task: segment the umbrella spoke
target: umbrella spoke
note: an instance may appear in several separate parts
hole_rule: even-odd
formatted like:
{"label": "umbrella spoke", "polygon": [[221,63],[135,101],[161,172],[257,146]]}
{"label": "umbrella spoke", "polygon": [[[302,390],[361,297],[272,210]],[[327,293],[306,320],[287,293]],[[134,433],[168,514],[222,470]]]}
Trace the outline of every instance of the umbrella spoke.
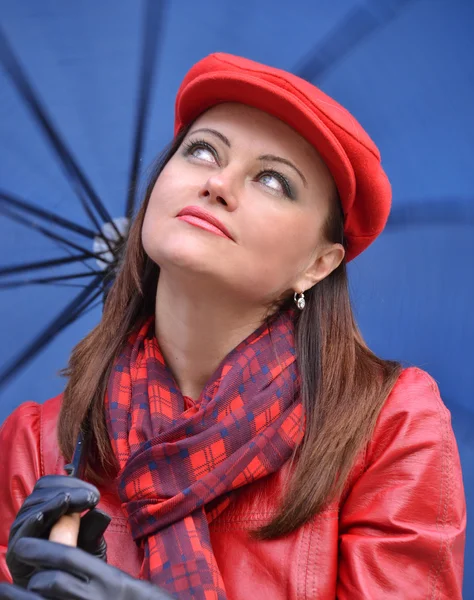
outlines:
{"label": "umbrella spoke", "polygon": [[128,194],[126,206],[126,217],[130,219],[134,213],[141,158],[144,142],[144,137],[149,111],[151,93],[157,58],[157,44],[162,42],[162,37],[164,6],[164,0],[149,0],[144,14],[144,30],[140,77],[139,84],[139,99],[136,120],[134,147],[129,178]]}
{"label": "umbrella spoke", "polygon": [[[87,196],[100,217],[106,222],[113,223],[112,218],[82,170],[77,163],[72,154],[53,125],[45,109],[34,90],[1,29],[0,30],[0,57],[13,82],[37,121],[68,175],[68,179],[87,214],[100,233],[101,225],[88,204]],[[120,238],[120,233],[117,228],[116,233]],[[88,196],[83,195],[84,190]]]}
{"label": "umbrella spoke", "polygon": [[[70,317],[70,318],[66,325],[68,325],[72,323],[95,308],[103,303],[103,289],[101,288],[89,298],[85,301],[82,304]],[[97,303],[96,301],[100,296],[101,298]]]}
{"label": "umbrella spoke", "polygon": [[46,229],[33,220],[27,219],[4,207],[0,207],[0,213],[9,218],[34,230],[53,240],[58,241],[72,248],[81,252],[91,258],[93,258],[107,262],[105,258],[102,258],[101,254],[96,254],[80,245],[77,244],[60,235]]}
{"label": "umbrella spoke", "polygon": [[82,273],[49,277],[32,278],[15,281],[0,282],[0,289],[9,289],[21,287],[29,285],[38,284],[42,284],[61,283],[67,281],[87,277],[91,277],[97,273],[91,272]]}
{"label": "umbrella spoke", "polygon": [[94,299],[91,299],[90,306],[85,306],[80,316],[85,316],[83,315],[87,314],[95,309],[101,305],[103,305],[104,301],[103,298],[98,301],[94,303],[93,302]]}
{"label": "umbrella spoke", "polygon": [[17,356],[1,369],[0,374],[0,388],[2,387],[15,376],[32,360],[64,329],[78,318],[86,307],[89,306],[88,302],[93,296],[94,300],[102,293],[102,289],[97,290],[101,285],[104,275],[100,274],[64,308],[62,312]]}
{"label": "umbrella spoke", "polygon": [[27,201],[0,190],[0,201],[4,204],[8,204],[18,210],[23,211],[28,214],[32,214],[39,217],[44,220],[54,223],[66,229],[77,233],[89,239],[93,239],[98,235],[93,231],[60,216],[52,212],[39,207]]}
{"label": "umbrella spoke", "polygon": [[474,204],[474,198],[454,198],[456,199],[429,200],[398,203],[393,207],[387,223],[387,229],[403,226],[404,227],[412,225],[421,226],[446,225],[466,225],[470,226],[474,225],[474,211],[472,208]]}
{"label": "umbrella spoke", "polygon": [[[98,271],[91,266],[88,261],[91,260],[86,256],[81,262],[88,271],[92,273],[97,273],[100,271]],[[77,257],[78,255],[73,254],[73,253],[69,247],[64,244],[60,242],[56,242],[58,246],[64,250],[70,257]]]}
{"label": "umbrella spoke", "polygon": [[348,54],[377,29],[386,25],[396,17],[405,6],[417,0],[395,0],[387,4],[373,0],[363,5],[359,5],[350,11],[338,26],[334,28],[322,42],[317,44],[293,70],[295,74],[309,81],[319,80],[326,71]]}
{"label": "umbrella spoke", "polygon": [[0,268],[0,277],[19,273],[44,269],[78,262],[82,262],[89,256],[83,255],[77,255],[75,256],[71,256],[58,259],[53,259],[21,264]]}

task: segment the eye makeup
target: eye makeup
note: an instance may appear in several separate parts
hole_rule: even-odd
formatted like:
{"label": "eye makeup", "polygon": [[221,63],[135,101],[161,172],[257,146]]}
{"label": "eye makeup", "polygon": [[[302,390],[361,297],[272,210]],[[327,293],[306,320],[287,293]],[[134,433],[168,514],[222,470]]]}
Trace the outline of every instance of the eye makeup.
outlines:
{"label": "eye makeup", "polygon": [[[282,190],[282,195],[293,201],[296,200],[296,193],[294,187],[289,178],[282,173],[269,166],[260,170],[254,179],[258,180],[265,175],[269,175],[275,178],[280,183]],[[217,163],[219,164],[219,156],[217,151],[213,145],[203,139],[190,139],[184,142],[183,154],[186,156],[191,156],[196,149],[202,148],[210,152],[214,157]],[[270,186],[266,186],[274,193],[278,191]],[[272,157],[264,156],[258,159],[267,159]]]}

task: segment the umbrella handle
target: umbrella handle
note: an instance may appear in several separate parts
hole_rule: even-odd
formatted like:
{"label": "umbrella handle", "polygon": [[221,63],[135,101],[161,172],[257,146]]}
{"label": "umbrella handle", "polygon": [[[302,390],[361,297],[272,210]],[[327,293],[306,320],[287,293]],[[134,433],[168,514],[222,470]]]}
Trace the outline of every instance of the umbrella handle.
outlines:
{"label": "umbrella handle", "polygon": [[55,542],[64,544],[70,546],[76,547],[77,545],[81,517],[80,513],[74,513],[72,514],[63,516],[59,520],[52,528],[50,533],[49,540]]}
{"label": "umbrella handle", "polygon": [[[77,546],[81,517],[81,513],[74,513],[63,515],[59,520],[52,528],[48,540],[70,546],[76,547]],[[87,458],[88,436],[83,433],[82,428],[78,436],[72,460],[70,464],[65,465],[65,469],[68,475],[74,477],[83,478],[86,468]]]}

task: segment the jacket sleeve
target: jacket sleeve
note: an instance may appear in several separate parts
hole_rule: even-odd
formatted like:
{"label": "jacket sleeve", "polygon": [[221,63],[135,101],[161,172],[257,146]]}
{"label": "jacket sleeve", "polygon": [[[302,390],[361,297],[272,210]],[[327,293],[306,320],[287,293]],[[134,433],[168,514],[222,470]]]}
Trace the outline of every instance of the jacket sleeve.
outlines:
{"label": "jacket sleeve", "polygon": [[367,448],[365,465],[359,477],[351,487],[341,507],[340,518],[337,600],[422,599],[438,599],[461,600],[466,518],[466,509],[459,455],[451,424],[450,414],[441,399],[435,382],[428,374],[418,369],[411,368],[404,371],[381,411],[373,436]]}
{"label": "jacket sleeve", "polygon": [[40,445],[40,424],[41,406],[32,402],[28,402],[21,405],[7,418],[0,430],[0,578],[0,582],[11,582],[11,578],[6,562],[6,552],[10,527],[25,498],[30,494],[36,482],[42,476]]}

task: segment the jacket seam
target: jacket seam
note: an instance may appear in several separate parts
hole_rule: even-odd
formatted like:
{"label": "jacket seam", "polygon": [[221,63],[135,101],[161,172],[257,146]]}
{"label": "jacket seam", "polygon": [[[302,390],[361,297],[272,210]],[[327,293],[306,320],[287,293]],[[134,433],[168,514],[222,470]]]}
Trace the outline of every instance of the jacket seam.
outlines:
{"label": "jacket seam", "polygon": [[44,476],[45,472],[44,459],[44,448],[43,443],[44,437],[43,433],[44,419],[44,414],[43,405],[39,405],[39,417],[40,421],[39,434],[39,438],[40,460],[40,477]]}
{"label": "jacket seam", "polygon": [[[308,597],[312,599],[317,600],[318,596],[316,586],[316,569],[319,559],[320,540],[321,524],[318,518],[314,527],[312,527],[309,534],[308,553],[306,576],[306,592],[308,595],[308,589],[311,584],[311,590]],[[312,557],[312,543],[313,534],[315,534],[315,538],[314,542],[315,550]]]}
{"label": "jacket seam", "polygon": [[219,523],[232,523],[253,520],[259,521],[274,518],[276,513],[250,513],[247,515],[244,514],[240,516],[231,517],[233,516],[223,518],[219,518]]}
{"label": "jacket seam", "polygon": [[432,589],[430,596],[431,600],[436,600],[439,596],[440,592],[439,585],[440,581],[439,577],[443,567],[448,557],[450,545],[448,539],[443,533],[444,528],[452,523],[448,518],[451,482],[450,476],[452,460],[452,445],[449,441],[449,435],[446,414],[442,409],[442,403],[437,389],[432,380],[420,371],[428,381],[433,392],[438,401],[437,404],[439,419],[439,423],[441,427],[442,451],[440,493],[439,507],[435,525],[440,535],[440,545],[436,558],[430,568],[430,577]]}
{"label": "jacket seam", "polygon": [[304,547],[305,543],[305,538],[307,537],[308,531],[306,527],[303,527],[301,534],[300,542],[298,546],[297,561],[297,598],[304,598],[306,594],[305,585],[305,577],[302,575],[303,571],[301,563],[302,548]]}
{"label": "jacket seam", "polygon": [[108,532],[116,532],[121,533],[126,532],[130,532],[130,530],[126,523],[119,523],[112,521],[108,529]]}

